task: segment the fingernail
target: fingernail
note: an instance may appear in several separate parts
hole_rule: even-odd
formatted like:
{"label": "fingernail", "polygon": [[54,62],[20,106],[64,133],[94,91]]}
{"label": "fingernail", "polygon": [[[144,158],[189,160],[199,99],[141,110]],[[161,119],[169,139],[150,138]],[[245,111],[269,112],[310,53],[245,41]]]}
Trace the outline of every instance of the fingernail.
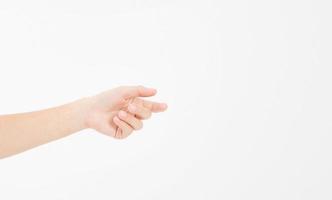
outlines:
{"label": "fingernail", "polygon": [[124,118],[125,116],[126,118],[127,114],[125,111],[120,111],[119,114],[119,116]]}
{"label": "fingernail", "polygon": [[114,118],[114,121],[120,121],[118,117],[116,115]]}
{"label": "fingernail", "polygon": [[130,106],[129,104],[129,109],[133,112],[135,112],[137,110],[136,106],[135,106],[131,104]]}
{"label": "fingernail", "polygon": [[167,109],[168,107],[168,105],[164,103],[163,103],[159,106],[163,109]]}

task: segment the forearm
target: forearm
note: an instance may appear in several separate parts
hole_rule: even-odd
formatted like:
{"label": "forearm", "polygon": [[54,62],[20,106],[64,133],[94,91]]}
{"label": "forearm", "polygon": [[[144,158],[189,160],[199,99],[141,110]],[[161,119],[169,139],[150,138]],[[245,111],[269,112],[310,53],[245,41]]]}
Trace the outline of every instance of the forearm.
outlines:
{"label": "forearm", "polygon": [[149,118],[153,112],[164,112],[167,108],[166,104],[143,100],[141,97],[150,97],[155,95],[157,91],[154,89],[141,86],[123,86],[112,89],[91,97],[83,99],[61,106],[41,111],[26,113],[0,116],[0,158],[7,157],[46,143],[62,138],[86,128],[90,128],[109,136],[119,139],[123,139],[129,136],[135,130],[141,129],[143,124],[142,120]]}
{"label": "forearm", "polygon": [[0,158],[6,157],[32,148],[64,137],[84,129],[85,127],[85,116],[87,113],[89,106],[89,99],[82,99],[65,105],[45,110],[35,112],[0,116]]}

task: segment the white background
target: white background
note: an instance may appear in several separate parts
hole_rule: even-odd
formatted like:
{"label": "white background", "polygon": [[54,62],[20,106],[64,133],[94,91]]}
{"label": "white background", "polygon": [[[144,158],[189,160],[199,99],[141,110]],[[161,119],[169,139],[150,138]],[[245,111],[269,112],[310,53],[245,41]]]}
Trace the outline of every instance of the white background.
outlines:
{"label": "white background", "polygon": [[321,199],[332,199],[332,112],[331,79],[332,55],[331,6],[329,1],[303,0],[237,0],[233,1],[213,0],[164,0],[123,0],[119,1],[97,0],[58,0],[54,1],[38,0],[21,1],[0,0],[0,114],[31,111],[59,105],[121,85],[141,84],[158,88],[160,94],[152,99],[168,102],[169,110],[146,122],[143,130],[122,141],[111,139],[89,129],[66,138],[0,161],[0,199],[6,200],[17,199],[51,200],[70,199],[154,199]]}

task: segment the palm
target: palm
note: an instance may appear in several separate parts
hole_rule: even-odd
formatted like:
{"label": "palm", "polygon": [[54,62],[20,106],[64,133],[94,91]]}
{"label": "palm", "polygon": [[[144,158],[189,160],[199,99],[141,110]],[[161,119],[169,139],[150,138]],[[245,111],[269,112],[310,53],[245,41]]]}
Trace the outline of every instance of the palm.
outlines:
{"label": "palm", "polygon": [[[112,101],[108,101],[109,102],[113,102],[107,104],[106,102],[102,102],[96,103],[96,107],[94,107],[91,111],[89,115],[90,127],[100,132],[110,136],[114,136],[116,132],[117,128],[117,127],[112,120],[118,113],[121,110],[125,110],[127,105],[129,104],[130,100],[128,100],[124,102],[119,98],[115,97]],[[104,101],[109,98],[105,99],[101,98],[102,101]]]}
{"label": "palm", "polygon": [[108,135],[113,136],[114,136],[116,132],[118,127],[117,126],[112,120],[118,113],[121,110],[128,111],[128,106],[130,103],[133,104],[140,106],[144,106],[144,100],[137,98],[132,98],[125,101],[126,102],[119,101],[111,108],[105,110],[100,112],[96,112],[97,127],[102,129],[99,130],[99,131]]}
{"label": "palm", "polygon": [[147,108],[152,108],[152,105],[150,106],[149,102],[139,98],[130,96],[123,92],[124,88],[118,88],[111,90],[98,95],[94,99],[94,104],[88,114],[88,126],[104,134],[111,136],[115,136],[118,128],[116,124],[111,120],[117,115],[120,110],[128,111],[128,105],[133,104],[146,107]]}

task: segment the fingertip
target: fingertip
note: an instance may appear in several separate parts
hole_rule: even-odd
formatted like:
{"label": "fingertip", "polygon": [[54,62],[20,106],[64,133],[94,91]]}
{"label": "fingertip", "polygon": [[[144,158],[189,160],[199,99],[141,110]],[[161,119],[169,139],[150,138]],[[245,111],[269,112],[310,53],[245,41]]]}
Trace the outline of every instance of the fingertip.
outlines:
{"label": "fingertip", "polygon": [[167,110],[168,109],[168,105],[165,103],[159,103],[157,107],[155,108],[155,112],[163,112]]}
{"label": "fingertip", "polygon": [[120,120],[116,115],[113,119],[113,120],[117,125],[120,121]]}
{"label": "fingertip", "polygon": [[118,115],[119,113],[119,117],[124,118],[128,117],[127,116],[127,112],[126,112],[122,110],[120,111],[119,111]]}
{"label": "fingertip", "polygon": [[157,94],[158,90],[157,92],[157,89],[151,88],[149,89],[151,90],[153,94]]}
{"label": "fingertip", "polygon": [[168,109],[168,105],[166,103],[162,103],[160,106],[163,111],[167,110]]}
{"label": "fingertip", "polygon": [[157,89],[152,88],[148,88],[147,91],[148,95],[147,93],[147,96],[153,96],[157,94]]}
{"label": "fingertip", "polygon": [[142,86],[138,86],[138,91],[139,89],[140,96],[146,97],[153,96],[157,94],[157,90],[153,88],[150,88]]}

